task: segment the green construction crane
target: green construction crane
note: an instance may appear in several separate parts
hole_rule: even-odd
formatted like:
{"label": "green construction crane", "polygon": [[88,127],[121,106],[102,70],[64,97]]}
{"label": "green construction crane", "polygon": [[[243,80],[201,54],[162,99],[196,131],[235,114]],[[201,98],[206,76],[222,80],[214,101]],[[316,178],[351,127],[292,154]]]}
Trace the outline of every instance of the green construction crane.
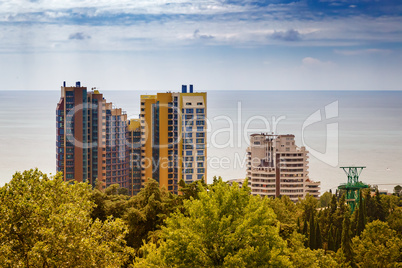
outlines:
{"label": "green construction crane", "polygon": [[359,200],[360,190],[364,188],[368,188],[369,186],[360,181],[359,183],[359,177],[362,171],[362,170],[366,167],[363,166],[359,167],[339,167],[343,169],[346,174],[348,178],[348,182],[345,184],[341,184],[338,188],[346,191],[346,200],[351,209],[352,214],[354,212],[355,208],[358,204]]}

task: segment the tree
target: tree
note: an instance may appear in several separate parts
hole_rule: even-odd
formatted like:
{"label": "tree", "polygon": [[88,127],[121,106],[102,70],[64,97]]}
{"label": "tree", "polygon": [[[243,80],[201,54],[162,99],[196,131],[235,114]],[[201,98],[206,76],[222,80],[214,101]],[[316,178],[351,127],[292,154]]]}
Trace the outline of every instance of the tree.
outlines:
{"label": "tree", "polygon": [[361,232],[364,230],[366,222],[366,218],[365,207],[364,201],[362,197],[362,193],[360,190],[359,201],[359,206],[357,211],[358,215],[356,231],[356,235],[360,236]]}
{"label": "tree", "polygon": [[401,196],[402,190],[402,186],[400,185],[396,185],[394,188],[394,194],[397,196]]}
{"label": "tree", "polygon": [[320,196],[319,202],[319,206],[322,208],[327,207],[330,203],[332,199],[332,193],[328,192],[326,192]]}
{"label": "tree", "polygon": [[315,236],[316,240],[316,249],[321,249],[323,247],[322,242],[322,237],[319,224],[317,220],[316,227],[316,232]]}
{"label": "tree", "polygon": [[340,234],[342,233],[341,229],[335,229],[334,244],[334,251],[338,251],[341,246],[341,241],[340,243],[342,235]]}
{"label": "tree", "polygon": [[295,204],[288,196],[281,196],[280,198],[276,198],[274,199],[266,197],[268,200],[269,205],[274,211],[274,212],[277,216],[277,218],[281,223],[286,224],[292,225],[293,228],[295,224],[296,224],[299,213]]}
{"label": "tree", "polygon": [[376,209],[374,200],[371,195],[371,190],[369,189],[365,189],[365,195],[364,195],[366,211],[366,222],[368,223],[376,219]]}
{"label": "tree", "polygon": [[331,223],[328,233],[327,244],[327,249],[333,251],[335,251],[335,244],[333,232],[333,227]]}
{"label": "tree", "polygon": [[376,188],[376,191],[374,199],[375,207],[375,219],[382,220],[380,221],[385,221],[385,212],[382,203],[380,194],[378,188]]}
{"label": "tree", "polygon": [[377,220],[368,224],[360,237],[353,237],[353,245],[355,256],[355,262],[360,267],[398,267],[398,263],[402,262],[402,240],[396,236],[396,232],[390,228],[387,223]]}
{"label": "tree", "polygon": [[342,233],[341,250],[346,259],[347,262],[352,262],[353,258],[353,253],[351,243],[351,238],[350,223],[350,219],[348,215],[347,214],[344,218],[343,224]]}
{"label": "tree", "polygon": [[339,200],[336,211],[335,212],[332,218],[332,223],[334,227],[335,233],[335,238],[334,236],[335,242],[335,250],[338,250],[341,246],[342,237],[343,225],[344,218],[350,216],[350,211],[347,206],[345,198],[345,194],[343,194]]}
{"label": "tree", "polygon": [[300,223],[300,219],[298,216],[297,221],[297,231],[298,233],[302,233],[302,231]]}
{"label": "tree", "polygon": [[[198,198],[198,194],[200,190],[198,181],[195,181],[191,183],[187,184],[181,179],[179,182],[180,189],[179,190],[181,193],[180,198],[183,199],[189,199],[193,198],[196,199]],[[205,184],[204,180],[199,180],[199,181],[204,188],[207,187],[206,182]]]}
{"label": "tree", "polygon": [[337,208],[337,202],[336,195],[332,195],[330,204],[329,206],[331,214],[334,214],[336,212]]}
{"label": "tree", "polygon": [[381,195],[380,197],[385,219],[391,214],[392,214],[395,209],[400,205],[399,202],[402,198],[399,197],[395,195]]}
{"label": "tree", "polygon": [[295,231],[289,240],[290,259],[294,265],[291,267],[300,268],[312,268],[329,267],[333,268],[337,267],[341,267],[334,259],[330,253],[325,254],[324,250],[320,249],[316,250],[312,250],[303,246],[304,236],[296,232]]}
{"label": "tree", "polygon": [[387,222],[392,229],[396,231],[397,235],[402,239],[402,207],[398,207],[388,216],[387,221]]}
{"label": "tree", "polygon": [[130,199],[127,205],[128,208],[124,218],[128,224],[129,228],[129,232],[127,236],[128,245],[138,250],[144,242],[150,241],[151,236],[155,241],[158,236],[158,232],[163,224],[163,222],[170,213],[174,211],[175,207],[174,201],[175,197],[164,189],[160,189],[158,182],[152,179],[148,179],[143,188],[138,194]]}
{"label": "tree", "polygon": [[152,243],[147,243],[141,248],[143,257],[136,259],[135,267],[254,267],[262,265],[268,267],[285,267],[291,265],[287,255],[286,243],[280,236],[273,210],[269,207],[267,199],[250,195],[250,189],[245,183],[241,189],[236,182],[231,186],[219,180],[207,191],[202,186],[198,199],[184,200],[185,213],[178,211],[166,219],[166,227],[162,227],[160,247],[158,248]]}
{"label": "tree", "polygon": [[126,231],[126,227],[120,219],[108,219],[104,222],[97,220],[93,221],[90,216],[94,203],[90,200],[91,186],[85,183],[67,183],[63,181],[61,173],[52,178],[37,170],[32,170],[16,173],[11,181],[0,189],[0,267],[118,267],[127,261],[130,252],[126,245],[124,238]]}
{"label": "tree", "polygon": [[312,212],[309,224],[310,228],[309,233],[309,248],[312,249],[317,249],[316,244],[316,233],[315,228],[316,226],[314,222],[314,215]]}
{"label": "tree", "polygon": [[107,216],[106,207],[105,201],[106,203],[106,195],[101,191],[97,189],[93,189],[93,190],[90,197],[91,201],[93,201],[95,205],[95,206],[92,210],[91,214],[91,218],[94,220],[98,219],[102,221],[106,220]]}
{"label": "tree", "polygon": [[318,202],[316,198],[314,196],[307,194],[305,198],[301,200],[300,201],[297,205],[303,211],[302,213],[303,219],[311,220],[311,215],[315,215],[317,207]]}
{"label": "tree", "polygon": [[309,241],[307,238],[308,238],[308,228],[307,219],[304,219],[303,229],[302,233],[305,237],[304,243],[305,247],[308,247]]}

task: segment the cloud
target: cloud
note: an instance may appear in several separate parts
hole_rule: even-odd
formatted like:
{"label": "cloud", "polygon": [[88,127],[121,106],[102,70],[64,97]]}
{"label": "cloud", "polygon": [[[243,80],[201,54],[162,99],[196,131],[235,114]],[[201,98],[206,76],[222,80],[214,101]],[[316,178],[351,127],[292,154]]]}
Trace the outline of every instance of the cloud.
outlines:
{"label": "cloud", "polygon": [[302,59],[302,65],[303,67],[312,68],[332,67],[336,65],[336,64],[330,61],[322,61],[318,59],[310,57],[306,57]]}
{"label": "cloud", "polygon": [[386,55],[391,53],[393,51],[386,49],[360,49],[356,50],[335,50],[333,51],[337,54],[348,56],[364,55],[371,54],[377,54]]}
{"label": "cloud", "polygon": [[91,37],[91,36],[86,34],[82,32],[77,32],[69,35],[69,40],[81,40],[90,39]]}
{"label": "cloud", "polygon": [[[354,13],[340,14],[334,17],[325,12],[315,12],[322,5],[310,8],[310,1],[276,0],[192,0],[181,0],[161,1],[138,0],[134,1],[126,0],[110,1],[106,0],[88,1],[73,0],[65,1],[40,0],[40,5],[25,1],[23,5],[16,5],[17,1],[10,1],[2,5],[0,11],[0,26],[0,36],[7,36],[0,47],[0,50],[25,50],[46,49],[51,44],[66,39],[66,35],[71,40],[89,40],[96,37],[99,42],[93,42],[84,49],[91,50],[144,50],[193,45],[198,46],[213,41],[215,45],[238,47],[262,48],[279,42],[284,46],[292,47],[302,45],[306,47],[312,46],[329,48],[330,54],[336,48],[352,49],[373,46],[375,42],[398,44],[402,43],[400,16],[383,16],[379,18],[358,15]],[[21,39],[21,31],[25,32],[28,26],[32,41],[25,38]],[[77,50],[73,41],[70,45],[63,43],[63,49]]]}
{"label": "cloud", "polygon": [[215,37],[211,35],[204,35],[200,34],[200,30],[198,29],[195,30],[193,35],[194,39],[203,39],[205,40],[212,39]]}
{"label": "cloud", "polygon": [[297,30],[291,29],[285,32],[281,31],[278,32],[276,30],[271,36],[272,39],[280,40],[285,41],[299,41],[301,40],[301,36],[299,32]]}

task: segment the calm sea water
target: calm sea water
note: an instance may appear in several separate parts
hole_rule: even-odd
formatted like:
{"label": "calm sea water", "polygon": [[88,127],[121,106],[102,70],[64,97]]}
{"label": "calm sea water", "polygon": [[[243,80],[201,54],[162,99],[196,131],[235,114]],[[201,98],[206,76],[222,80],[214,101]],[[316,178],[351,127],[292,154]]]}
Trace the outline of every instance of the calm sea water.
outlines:
{"label": "calm sea water", "polygon": [[[248,134],[273,131],[277,134],[294,134],[298,146],[308,145],[311,152],[326,154],[332,161],[321,156],[315,157],[311,154],[309,168],[311,180],[321,181],[322,192],[329,189],[334,189],[341,183],[346,182],[346,176],[339,167],[354,165],[366,167],[361,176],[361,180],[370,184],[378,184],[380,188],[392,190],[395,184],[402,184],[402,92],[379,91],[245,91],[209,91],[208,96],[208,155],[209,159],[208,174],[208,181],[211,182],[214,175],[229,179],[245,177],[244,155],[248,144]],[[0,91],[0,186],[9,181],[15,172],[35,167],[47,173],[55,173],[55,108],[60,96],[60,91]],[[104,95],[107,100],[126,110],[129,117],[138,118],[140,94],[152,94],[156,92],[128,91],[103,91]],[[321,116],[321,120],[302,128],[307,119],[313,114]],[[327,132],[328,125],[339,130]]]}

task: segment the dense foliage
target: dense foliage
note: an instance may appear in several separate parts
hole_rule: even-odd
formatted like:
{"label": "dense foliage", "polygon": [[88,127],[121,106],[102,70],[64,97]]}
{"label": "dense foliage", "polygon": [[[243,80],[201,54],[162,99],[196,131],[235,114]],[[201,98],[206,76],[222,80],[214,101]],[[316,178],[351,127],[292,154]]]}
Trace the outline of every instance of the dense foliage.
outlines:
{"label": "dense foliage", "polygon": [[60,174],[50,178],[36,169],[16,174],[11,181],[0,189],[0,267],[402,267],[402,200],[400,187],[395,187],[395,195],[381,195],[368,189],[364,189],[354,212],[350,212],[344,197],[327,192],[318,200],[310,196],[294,204],[287,196],[273,199],[251,195],[247,184],[231,186],[218,177],[210,186],[200,181],[189,184],[180,183],[181,195],[174,195],[161,188],[155,180],[149,179],[139,194],[130,198],[125,190],[114,184],[102,191],[100,186],[93,189],[85,183],[65,183]]}
{"label": "dense foliage", "polygon": [[103,221],[97,219],[92,221],[90,214],[95,204],[90,200],[92,192],[88,184],[68,184],[63,181],[60,175],[50,178],[37,170],[30,170],[23,173],[16,173],[10,183],[0,189],[0,267],[118,267],[123,265],[128,259],[130,248],[126,247],[125,235],[127,231],[127,227],[121,219],[108,218]]}

